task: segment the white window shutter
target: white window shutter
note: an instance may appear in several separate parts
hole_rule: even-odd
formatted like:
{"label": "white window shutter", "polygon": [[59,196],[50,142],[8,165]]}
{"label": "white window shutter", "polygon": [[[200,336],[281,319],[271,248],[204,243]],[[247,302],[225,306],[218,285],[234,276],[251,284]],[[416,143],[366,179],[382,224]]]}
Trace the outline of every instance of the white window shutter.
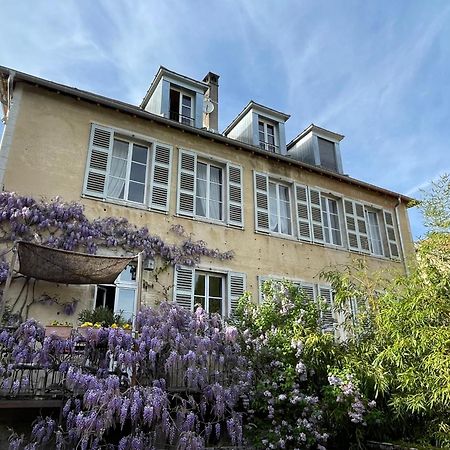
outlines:
{"label": "white window shutter", "polygon": [[228,224],[240,227],[244,227],[243,204],[243,190],[242,167],[237,165],[227,164],[227,183],[228,205]]}
{"label": "white window shutter", "polygon": [[259,303],[261,304],[264,300],[264,298],[262,290],[264,284],[268,279],[269,281],[269,277],[265,276],[258,276],[259,295]]}
{"label": "white window shutter", "polygon": [[228,275],[228,315],[232,316],[234,313],[238,304],[239,299],[241,298],[244,293],[246,289],[246,273],[230,272]]}
{"label": "white window shutter", "polygon": [[358,236],[357,225],[354,208],[353,201],[346,199],[344,201],[344,207],[346,227],[347,231],[348,245],[351,250],[359,250]]}
{"label": "white window shutter", "polygon": [[255,218],[256,230],[261,231],[268,232],[270,231],[269,224],[269,208],[268,185],[268,177],[266,174],[254,172],[254,177],[255,199]]}
{"label": "white window shutter", "polygon": [[330,287],[322,286],[319,285],[318,289],[320,298],[325,302],[327,309],[322,311],[321,314],[322,330],[325,332],[330,332],[334,333],[335,327],[335,323],[333,307],[333,295],[332,291]]}
{"label": "white window shutter", "polygon": [[295,200],[296,204],[297,220],[298,238],[301,240],[311,241],[311,233],[310,218],[308,200],[308,190],[306,185],[295,184]]}
{"label": "white window shutter", "polygon": [[315,299],[315,291],[314,284],[306,283],[302,283],[304,282],[300,283],[300,288],[302,292],[309,300],[314,301]]}
{"label": "white window shutter", "polygon": [[178,188],[177,207],[177,213],[182,215],[193,216],[195,212],[196,179],[197,157],[195,153],[185,150],[180,149],[179,154]]}
{"label": "white window shutter", "polygon": [[156,209],[167,212],[169,208],[169,204],[171,172],[172,148],[169,146],[158,143],[155,143],[152,154],[152,158],[150,188],[150,207]]}
{"label": "white window shutter", "polygon": [[194,269],[189,267],[181,266],[176,266],[174,269],[174,280],[173,297],[173,301],[187,310],[192,311],[194,304]]}
{"label": "white window shutter", "polygon": [[88,156],[83,193],[100,198],[106,198],[107,179],[112,152],[113,140],[113,130],[109,128],[100,126],[92,123],[89,143]]}
{"label": "white window shutter", "polygon": [[395,226],[394,221],[394,217],[392,213],[386,210],[383,210],[385,227],[389,251],[388,257],[395,259],[400,259],[399,247],[397,242]]}
{"label": "white window shutter", "polygon": [[312,233],[313,241],[317,243],[324,243],[324,236],[322,215],[321,202],[321,198],[320,191],[310,188],[309,191],[310,205],[311,217]]}
{"label": "white window shutter", "polygon": [[364,205],[358,202],[354,202],[354,210],[356,214],[356,219],[358,235],[359,243],[359,249],[361,252],[370,253],[370,247],[368,233],[368,228],[366,218]]}

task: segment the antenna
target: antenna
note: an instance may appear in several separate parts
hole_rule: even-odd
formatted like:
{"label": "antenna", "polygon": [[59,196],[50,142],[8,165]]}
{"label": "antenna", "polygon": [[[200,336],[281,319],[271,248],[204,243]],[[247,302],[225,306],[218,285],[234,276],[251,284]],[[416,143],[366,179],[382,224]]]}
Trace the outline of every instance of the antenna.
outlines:
{"label": "antenna", "polygon": [[212,101],[208,98],[206,98],[203,103],[203,111],[205,114],[209,114],[214,111],[214,105]]}

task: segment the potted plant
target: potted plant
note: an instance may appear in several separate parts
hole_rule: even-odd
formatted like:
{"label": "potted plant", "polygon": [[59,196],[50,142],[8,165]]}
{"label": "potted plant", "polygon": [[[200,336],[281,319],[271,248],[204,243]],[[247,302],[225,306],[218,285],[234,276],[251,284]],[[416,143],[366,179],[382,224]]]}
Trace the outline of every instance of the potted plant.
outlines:
{"label": "potted plant", "polygon": [[56,320],[55,320],[45,327],[45,336],[55,335],[63,339],[68,339],[71,335],[73,329],[73,325],[71,323],[67,322],[60,322]]}
{"label": "potted plant", "polygon": [[93,310],[84,310],[80,313],[78,318],[80,325],[78,331],[82,336],[86,338],[90,329],[98,329],[102,327],[121,328],[131,333],[131,324],[123,319],[123,316],[119,313],[114,314],[114,312],[107,308],[103,307],[98,307]]}

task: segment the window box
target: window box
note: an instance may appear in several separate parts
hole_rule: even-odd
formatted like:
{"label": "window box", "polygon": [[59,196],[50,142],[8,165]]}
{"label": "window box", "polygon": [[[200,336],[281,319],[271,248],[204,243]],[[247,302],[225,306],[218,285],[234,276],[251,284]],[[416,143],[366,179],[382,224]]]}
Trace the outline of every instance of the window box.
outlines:
{"label": "window box", "polygon": [[73,329],[73,327],[68,325],[47,325],[45,328],[45,337],[47,337],[53,335],[59,337],[63,339],[69,339],[71,336]]}

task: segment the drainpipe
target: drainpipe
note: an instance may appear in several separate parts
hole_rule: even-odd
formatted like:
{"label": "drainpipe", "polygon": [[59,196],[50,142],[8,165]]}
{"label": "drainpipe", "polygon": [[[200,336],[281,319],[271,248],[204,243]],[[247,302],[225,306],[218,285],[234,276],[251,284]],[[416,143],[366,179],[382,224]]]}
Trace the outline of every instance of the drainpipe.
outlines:
{"label": "drainpipe", "polygon": [[394,209],[395,213],[396,221],[397,232],[399,237],[402,257],[404,267],[406,275],[409,275],[409,269],[406,260],[404,245],[403,239],[400,227],[399,214],[399,208],[401,204],[401,197],[398,197],[398,200],[396,204]]}
{"label": "drainpipe", "polygon": [[12,100],[13,84],[15,75],[15,71],[10,71],[9,74],[8,78],[6,82],[6,92],[3,96],[2,94],[1,103],[3,104],[4,114],[2,120],[2,121],[5,125],[8,119],[8,118]]}

